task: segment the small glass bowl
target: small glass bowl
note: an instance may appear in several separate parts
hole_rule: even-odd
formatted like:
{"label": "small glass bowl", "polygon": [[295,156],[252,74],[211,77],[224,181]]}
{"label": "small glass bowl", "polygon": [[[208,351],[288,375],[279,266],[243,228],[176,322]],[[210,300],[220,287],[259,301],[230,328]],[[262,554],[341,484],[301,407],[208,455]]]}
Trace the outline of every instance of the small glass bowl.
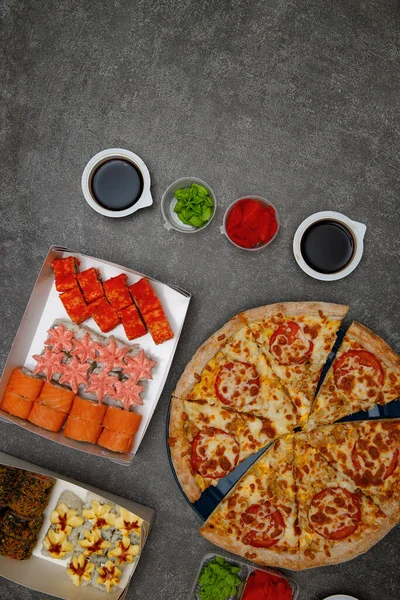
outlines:
{"label": "small glass bowl", "polygon": [[[195,233],[204,230],[211,222],[214,218],[217,206],[216,198],[214,193],[210,186],[207,183],[200,179],[192,177],[185,177],[177,180],[168,187],[164,193],[161,202],[161,209],[165,223],[164,226],[167,230],[173,229],[182,233]],[[194,182],[206,188],[213,202],[213,211],[209,220],[201,227],[196,227],[182,223],[174,210],[177,201],[175,197],[175,192],[179,189],[190,187]]]}
{"label": "small glass bowl", "polygon": [[[241,250],[250,251],[258,251],[264,248],[270,244],[275,238],[278,233],[280,226],[279,216],[276,207],[269,201],[259,196],[255,195],[248,195],[240,198],[231,203],[225,212],[223,220],[223,224],[220,228],[220,232],[227,237],[228,241]],[[250,248],[246,248],[235,243],[229,236],[227,229],[227,222],[230,214],[235,205],[242,200],[256,200],[265,205],[273,208],[275,215],[277,223],[277,229],[275,233],[270,240],[265,243],[255,247]]]}

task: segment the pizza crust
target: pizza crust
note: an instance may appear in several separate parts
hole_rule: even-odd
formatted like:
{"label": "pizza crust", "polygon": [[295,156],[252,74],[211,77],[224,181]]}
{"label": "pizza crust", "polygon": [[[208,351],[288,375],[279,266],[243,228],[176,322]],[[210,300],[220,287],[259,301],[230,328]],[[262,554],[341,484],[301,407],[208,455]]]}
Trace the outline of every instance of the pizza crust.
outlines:
{"label": "pizza crust", "polygon": [[287,302],[283,303],[279,303],[253,308],[242,313],[243,317],[249,322],[259,321],[280,313],[287,316],[295,316],[299,315],[312,316],[320,316],[320,311],[329,318],[335,320],[343,319],[349,309],[349,306],[323,302]]}
{"label": "pizza crust", "polygon": [[197,383],[204,368],[207,364],[223,347],[228,339],[234,335],[247,324],[240,315],[236,315],[221,328],[205,341],[196,352],[186,367],[178,382],[172,396],[185,400],[193,387]]}
{"label": "pizza crust", "polygon": [[199,533],[205,538],[221,548],[245,558],[260,565],[273,566],[294,570],[299,570],[299,557],[297,552],[293,554],[280,554],[269,549],[253,548],[246,545],[241,542],[231,538],[222,528],[209,523],[210,517],[201,528]]}
{"label": "pizza crust", "polygon": [[318,552],[313,560],[301,554],[299,560],[298,570],[302,570],[322,566],[337,564],[348,561],[362,554],[366,553],[369,549],[383,538],[397,523],[385,517],[375,531],[364,534],[362,538],[359,542],[346,542],[345,540],[330,549],[330,558],[323,552]]}
{"label": "pizza crust", "polygon": [[183,490],[190,501],[194,502],[200,498],[201,490],[197,484],[192,473],[190,462],[191,448],[190,444],[187,438],[184,426],[185,421],[183,417],[186,413],[183,399],[173,397],[171,401],[169,427],[169,439],[168,441],[172,460],[176,475]]}
{"label": "pizza crust", "polygon": [[386,365],[394,370],[400,370],[400,356],[381,338],[374,333],[368,328],[357,322],[353,322],[345,335],[351,340],[354,340],[360,343],[368,350],[384,361]]}

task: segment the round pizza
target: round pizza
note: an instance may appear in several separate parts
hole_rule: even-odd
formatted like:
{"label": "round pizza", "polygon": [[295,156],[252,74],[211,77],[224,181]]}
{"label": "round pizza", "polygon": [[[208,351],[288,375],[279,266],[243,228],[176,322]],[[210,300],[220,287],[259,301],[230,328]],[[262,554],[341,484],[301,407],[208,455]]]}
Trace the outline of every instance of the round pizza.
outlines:
{"label": "round pizza", "polygon": [[367,550],[398,522],[400,511],[400,419],[332,424],[344,416],[392,401],[400,396],[400,357],[382,340],[358,322],[350,326],[323,381],[321,375],[337,339],[336,335],[348,306],[313,302],[275,304],[249,310],[234,317],[202,345],[188,364],[175,389],[171,403],[168,444],[174,468],[182,489],[191,502],[195,502],[208,487],[216,485],[235,470],[241,462],[266,447],[265,452],[238,481],[209,517],[199,532],[216,544],[260,564],[302,569],[347,560]]}

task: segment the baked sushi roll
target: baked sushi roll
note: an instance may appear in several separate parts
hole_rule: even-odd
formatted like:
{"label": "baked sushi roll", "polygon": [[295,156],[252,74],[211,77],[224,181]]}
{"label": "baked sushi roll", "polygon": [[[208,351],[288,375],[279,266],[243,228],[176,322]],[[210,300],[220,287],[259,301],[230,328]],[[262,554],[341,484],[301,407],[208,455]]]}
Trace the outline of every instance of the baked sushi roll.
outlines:
{"label": "baked sushi roll", "polygon": [[103,333],[107,333],[119,325],[120,320],[116,311],[114,310],[105,297],[103,297],[93,302],[88,306],[91,315],[95,321],[99,328]]}
{"label": "baked sushi roll", "polygon": [[4,514],[1,526],[1,531],[4,535],[23,541],[30,541],[36,543],[39,532],[43,523],[43,515],[30,519],[25,518],[9,510]]}
{"label": "baked sushi roll", "polygon": [[[91,530],[91,531],[100,530],[105,539],[110,539],[114,528],[114,524],[117,517],[115,505],[97,497],[94,494],[88,493],[87,499],[83,510],[82,515],[85,520],[85,526]],[[108,535],[104,533],[108,531]]]}
{"label": "baked sushi roll", "polygon": [[2,533],[0,536],[0,554],[4,555],[17,560],[28,560],[32,555],[33,550],[37,540],[32,540],[22,541],[6,535]]}
{"label": "baked sushi roll", "polygon": [[92,579],[92,574],[96,567],[95,563],[91,561],[89,557],[85,557],[83,553],[80,553],[73,556],[66,570],[68,575],[75,587],[85,586],[90,584]]}
{"label": "baked sushi roll", "polygon": [[123,273],[115,277],[106,280],[103,284],[105,294],[108,300],[115,311],[119,311],[134,303],[133,302],[127,285],[127,275]]}
{"label": "baked sushi roll", "polygon": [[74,288],[61,294],[59,296],[69,317],[74,323],[79,324],[83,322],[91,316],[91,311],[86,303],[82,294],[78,288]]}
{"label": "baked sushi roll", "polygon": [[88,304],[104,296],[104,292],[99,270],[95,268],[90,268],[82,272],[77,275],[78,282],[84,296],[85,300]]}
{"label": "baked sushi roll", "polygon": [[55,483],[55,479],[48,476],[27,471],[22,470],[18,483],[18,489],[20,493],[30,496],[33,498],[42,499],[48,498]]}
{"label": "baked sushi roll", "polygon": [[74,548],[74,544],[68,540],[68,536],[62,531],[57,531],[51,528],[50,527],[43,541],[41,553],[45,556],[58,560],[64,559],[72,555]]}
{"label": "baked sushi roll", "polygon": [[132,543],[140,543],[141,535],[141,530],[143,519],[142,519],[133,513],[122,507],[118,507],[118,515],[114,525],[116,532],[114,540],[121,539],[124,535],[130,538]]}
{"label": "baked sushi roll", "polygon": [[15,367],[7,384],[6,390],[11,393],[21,397],[29,401],[35,401],[38,397],[44,384],[44,381],[35,375],[25,367]]}
{"label": "baked sushi roll", "polygon": [[6,465],[0,464],[0,487],[11,487],[15,486],[17,482],[21,475],[21,469],[20,469]]}
{"label": "baked sushi roll", "polygon": [[117,540],[113,548],[108,551],[107,556],[116,562],[118,566],[122,566],[127,563],[132,564],[137,556],[138,558],[140,553],[140,548],[139,544],[132,544],[130,537],[126,536],[123,536],[122,539]]}
{"label": "baked sushi roll", "polygon": [[78,541],[77,550],[83,552],[85,557],[92,557],[93,561],[96,557],[102,557],[106,556],[106,553],[112,545],[110,541],[108,541],[102,533],[102,530],[98,529],[92,531],[86,527],[81,534]]}
{"label": "baked sushi roll", "polygon": [[62,493],[50,515],[51,528],[58,532],[62,532],[67,536],[67,540],[75,545],[76,542],[82,530],[82,526],[85,520],[81,517],[83,503],[80,498],[70,491],[67,490]]}

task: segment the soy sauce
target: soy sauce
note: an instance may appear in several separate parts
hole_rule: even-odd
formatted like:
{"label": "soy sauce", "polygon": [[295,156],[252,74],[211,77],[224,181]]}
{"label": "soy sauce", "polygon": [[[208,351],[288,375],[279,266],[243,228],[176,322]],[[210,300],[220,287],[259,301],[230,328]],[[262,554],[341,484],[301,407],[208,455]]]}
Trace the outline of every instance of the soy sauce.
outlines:
{"label": "soy sauce", "polygon": [[117,211],[126,209],[134,205],[139,199],[143,190],[143,178],[138,168],[132,163],[122,159],[112,159],[103,163],[97,168],[92,177],[91,186],[93,195],[97,202],[103,207],[110,210]]}
{"label": "soy sauce", "polygon": [[342,270],[349,264],[353,256],[355,244],[354,239],[350,231],[342,224],[332,220],[321,220],[311,225],[304,233],[302,237],[300,246],[302,255],[307,265],[316,271],[325,274],[331,274]]}

